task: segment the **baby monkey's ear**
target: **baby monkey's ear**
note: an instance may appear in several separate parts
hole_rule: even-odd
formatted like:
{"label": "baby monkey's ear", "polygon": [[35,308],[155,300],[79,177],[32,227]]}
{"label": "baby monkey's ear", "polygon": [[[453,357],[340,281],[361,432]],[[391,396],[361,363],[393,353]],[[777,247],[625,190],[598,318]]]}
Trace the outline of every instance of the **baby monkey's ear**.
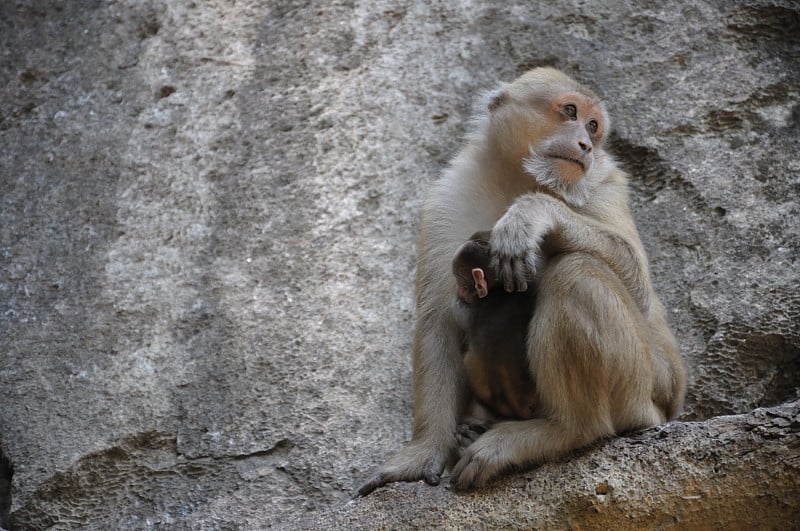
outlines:
{"label": "baby monkey's ear", "polygon": [[484,298],[488,293],[488,287],[487,282],[485,278],[483,270],[479,268],[474,268],[471,270],[473,278],[475,289],[477,294],[479,298]]}

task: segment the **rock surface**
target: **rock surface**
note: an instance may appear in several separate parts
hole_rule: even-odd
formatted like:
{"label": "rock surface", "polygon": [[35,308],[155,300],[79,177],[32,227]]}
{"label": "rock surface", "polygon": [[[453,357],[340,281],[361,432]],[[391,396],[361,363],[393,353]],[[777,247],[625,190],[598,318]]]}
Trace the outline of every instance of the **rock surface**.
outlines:
{"label": "rock surface", "polygon": [[[0,433],[15,467],[11,524],[15,528],[259,528],[331,520],[370,527],[439,524],[454,527],[532,526],[631,527],[707,523],[721,506],[719,521],[737,523],[771,512],[798,520],[797,402],[800,377],[800,164],[800,7],[789,1],[594,2],[403,2],[211,0],[200,2],[65,0],[0,2]],[[693,373],[682,422],[595,446],[562,463],[549,464],[474,495],[454,496],[442,487],[395,486],[343,506],[356,484],[410,437],[414,246],[419,208],[426,189],[459,147],[475,94],[537,65],[554,65],[606,97],[615,130],[611,149],[632,176],[633,204],[655,280]],[[780,418],[776,437],[753,430]],[[478,521],[485,506],[506,520]]]}
{"label": "rock surface", "polygon": [[5,451],[3,440],[0,434],[0,528],[4,529],[10,527],[10,511],[12,500],[11,486],[13,477],[13,466]]}
{"label": "rock surface", "polygon": [[[547,464],[502,482],[489,491],[457,495],[443,488],[432,489],[423,485],[395,484],[370,496],[322,512],[289,527],[299,529],[382,529],[407,528],[502,529],[777,529],[790,528],[800,520],[800,505],[797,500],[797,482],[800,469],[796,451],[800,436],[800,401],[757,411],[745,415],[716,417],[706,422],[675,422],[594,446],[563,462]],[[666,455],[671,461],[669,475],[658,472]],[[787,456],[786,446],[796,449],[793,457]]]}

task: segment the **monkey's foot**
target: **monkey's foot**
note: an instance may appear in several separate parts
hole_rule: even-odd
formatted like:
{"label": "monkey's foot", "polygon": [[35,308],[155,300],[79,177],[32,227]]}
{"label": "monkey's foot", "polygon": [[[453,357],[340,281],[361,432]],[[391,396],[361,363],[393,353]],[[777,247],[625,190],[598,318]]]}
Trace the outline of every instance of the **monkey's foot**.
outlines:
{"label": "monkey's foot", "polygon": [[366,496],[378,488],[393,482],[411,482],[421,480],[432,486],[439,485],[441,475],[444,468],[448,451],[429,444],[413,442],[399,451],[389,462],[376,470],[372,477],[358,489],[356,496]]}
{"label": "monkey's foot", "polygon": [[490,430],[464,449],[462,456],[452,471],[451,486],[456,490],[460,491],[483,486],[500,475],[511,467],[512,463],[506,461],[503,456],[497,441],[496,432]]}

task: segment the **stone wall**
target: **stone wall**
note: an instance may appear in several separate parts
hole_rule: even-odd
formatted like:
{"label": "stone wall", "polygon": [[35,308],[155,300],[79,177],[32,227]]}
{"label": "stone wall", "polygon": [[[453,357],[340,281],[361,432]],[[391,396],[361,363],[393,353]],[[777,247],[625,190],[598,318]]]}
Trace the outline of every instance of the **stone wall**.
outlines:
{"label": "stone wall", "polygon": [[[798,515],[798,499],[783,493],[798,486],[798,465],[787,449],[798,446],[797,390],[800,379],[800,161],[800,9],[789,1],[592,2],[404,2],[212,0],[201,2],[65,0],[0,2],[0,433],[14,466],[12,528],[259,528],[363,515],[366,528],[404,492],[423,520],[392,519],[387,528],[419,522],[457,527],[475,524],[473,512],[491,505],[508,526],[533,525],[524,512],[567,513],[574,527],[661,525],[657,515],[685,514],[674,503],[700,504],[710,519],[720,492],[704,487],[718,473],[733,487],[753,468],[778,462],[783,483],[747,482],[751,514]],[[651,260],[652,273],[693,374],[685,411],[677,424],[595,446],[562,463],[546,465],[471,496],[453,496],[442,487],[396,486],[343,506],[360,480],[410,438],[414,252],[420,204],[427,188],[459,147],[476,93],[539,65],[554,65],[591,87],[607,99],[614,129],[611,149],[632,177],[632,207]],[[781,435],[735,465],[755,408],[783,404]],[[615,510],[630,520],[592,520],[585,514],[599,495]],[[574,505],[555,505],[554,493],[569,483]],[[624,476],[594,472],[632,458]],[[723,467],[713,450],[719,443],[733,449]],[[670,484],[664,503],[648,486]],[[621,496],[597,493],[604,480]]]}

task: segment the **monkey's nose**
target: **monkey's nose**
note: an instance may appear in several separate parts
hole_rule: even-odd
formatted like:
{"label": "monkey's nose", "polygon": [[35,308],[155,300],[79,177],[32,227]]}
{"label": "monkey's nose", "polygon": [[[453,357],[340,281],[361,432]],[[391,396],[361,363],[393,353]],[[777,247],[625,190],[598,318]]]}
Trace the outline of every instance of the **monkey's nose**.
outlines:
{"label": "monkey's nose", "polygon": [[592,151],[592,144],[584,141],[580,141],[578,142],[579,146],[584,153],[588,153]]}

